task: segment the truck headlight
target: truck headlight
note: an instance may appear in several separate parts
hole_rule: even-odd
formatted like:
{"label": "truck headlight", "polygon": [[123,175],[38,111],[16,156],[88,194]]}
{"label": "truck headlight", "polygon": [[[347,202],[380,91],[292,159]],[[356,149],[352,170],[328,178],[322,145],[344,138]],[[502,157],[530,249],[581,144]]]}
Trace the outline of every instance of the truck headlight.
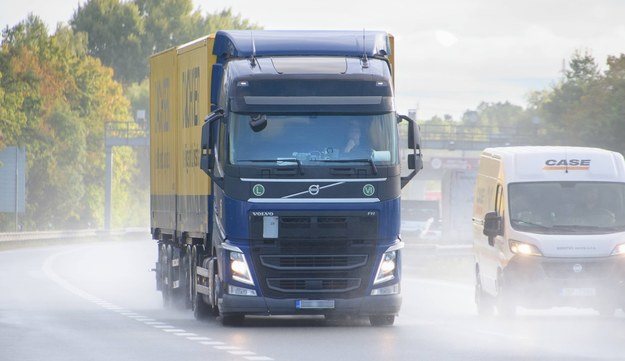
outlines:
{"label": "truck headlight", "polygon": [[509,246],[512,253],[525,256],[543,256],[539,249],[535,246],[530,244],[518,241],[510,240],[509,242]]}
{"label": "truck headlight", "polygon": [[392,250],[384,253],[381,259],[375,279],[373,284],[377,284],[391,280],[395,277],[396,262],[397,254],[397,250]]}
{"label": "truck headlight", "polygon": [[617,245],[612,252],[611,255],[624,255],[625,253],[625,243],[623,244]]}
{"label": "truck headlight", "polygon": [[244,254],[230,251],[230,268],[232,272],[232,278],[237,281],[250,285],[254,285],[248,265],[245,258]]}

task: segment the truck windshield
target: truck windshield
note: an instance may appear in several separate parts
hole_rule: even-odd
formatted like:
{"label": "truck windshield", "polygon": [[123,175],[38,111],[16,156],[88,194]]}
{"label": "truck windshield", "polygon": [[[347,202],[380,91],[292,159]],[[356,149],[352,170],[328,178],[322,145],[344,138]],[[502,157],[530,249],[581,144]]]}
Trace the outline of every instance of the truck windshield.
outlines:
{"label": "truck windshield", "polygon": [[597,182],[534,182],[532,183],[514,183],[509,185],[509,212],[510,222],[513,228],[520,231],[555,234],[564,233],[580,233],[587,234],[625,231],[625,184],[621,183]]}
{"label": "truck windshield", "polygon": [[[329,161],[336,161],[342,163],[353,163],[371,162],[372,166],[381,165],[392,165],[398,163],[397,139],[397,122],[394,113],[375,115],[303,115],[239,114],[233,113],[229,120],[229,160],[231,164],[248,164],[266,161],[284,165],[296,159],[299,165],[314,166],[327,166]],[[253,129],[250,125],[252,119],[266,119],[266,123]]]}

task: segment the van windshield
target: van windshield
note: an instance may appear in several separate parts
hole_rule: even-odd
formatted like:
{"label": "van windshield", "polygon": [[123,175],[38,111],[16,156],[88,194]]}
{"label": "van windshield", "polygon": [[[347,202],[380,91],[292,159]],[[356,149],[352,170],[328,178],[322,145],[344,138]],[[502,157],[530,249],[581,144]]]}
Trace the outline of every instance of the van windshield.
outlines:
{"label": "van windshield", "polygon": [[625,231],[625,184],[621,183],[599,182],[532,182],[530,183],[513,183],[508,186],[509,203],[509,216],[511,225],[515,230],[547,234],[570,233],[585,234],[608,233]]}

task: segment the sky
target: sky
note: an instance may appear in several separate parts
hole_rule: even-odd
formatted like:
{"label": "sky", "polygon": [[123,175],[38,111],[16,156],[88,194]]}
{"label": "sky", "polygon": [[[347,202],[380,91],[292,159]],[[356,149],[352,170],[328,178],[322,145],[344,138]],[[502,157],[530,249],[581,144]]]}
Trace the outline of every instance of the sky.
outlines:
{"label": "sky", "polygon": [[[550,89],[562,76],[563,70],[575,51],[589,52],[604,71],[608,55],[618,56],[625,53],[625,1],[621,0],[397,0],[374,1],[368,0],[324,0],[306,1],[284,0],[194,0],[195,6],[205,13],[212,13],[229,8],[237,15],[267,29],[385,30],[395,36],[396,105],[400,114],[416,110],[418,119],[429,119],[434,116],[450,115],[455,119],[460,119],[466,110],[475,110],[481,102],[493,103],[506,102],[525,107],[530,92]],[[0,0],[0,27],[13,26],[31,13],[43,18],[52,33],[58,23],[67,23],[82,0]]]}

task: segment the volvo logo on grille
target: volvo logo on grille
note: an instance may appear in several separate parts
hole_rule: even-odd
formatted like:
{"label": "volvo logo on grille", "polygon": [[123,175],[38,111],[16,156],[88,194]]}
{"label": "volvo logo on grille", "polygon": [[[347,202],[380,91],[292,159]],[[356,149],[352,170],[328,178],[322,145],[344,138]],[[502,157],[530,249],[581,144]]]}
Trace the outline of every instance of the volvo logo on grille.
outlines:
{"label": "volvo logo on grille", "polygon": [[314,185],[311,185],[308,190],[309,194],[310,194],[314,196],[318,194],[319,194],[320,188],[318,184]]}
{"label": "volvo logo on grille", "polygon": [[583,271],[583,266],[580,264],[577,264],[573,265],[573,270],[575,273],[579,273]]}

